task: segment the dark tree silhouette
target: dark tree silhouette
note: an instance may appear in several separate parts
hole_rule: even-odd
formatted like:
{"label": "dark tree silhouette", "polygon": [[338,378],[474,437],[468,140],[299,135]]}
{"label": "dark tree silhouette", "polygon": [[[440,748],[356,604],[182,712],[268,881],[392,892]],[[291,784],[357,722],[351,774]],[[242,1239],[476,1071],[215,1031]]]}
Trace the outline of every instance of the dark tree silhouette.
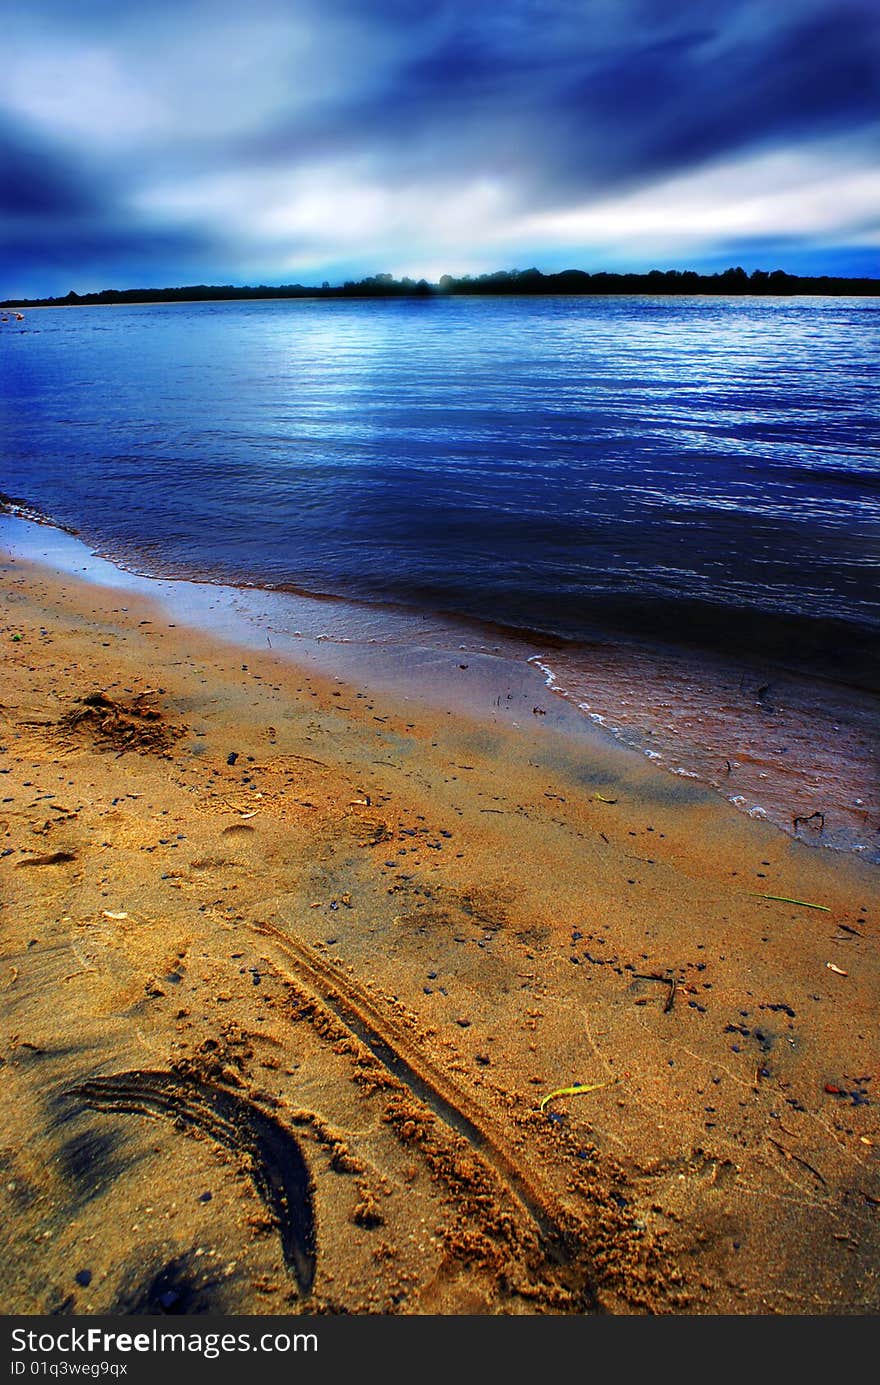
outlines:
{"label": "dark tree silhouette", "polygon": [[477,276],[444,274],[436,285],[406,277],[398,281],[387,271],[332,287],[326,279],[320,287],[291,284],[276,286],[193,285],[158,289],[107,290],[82,294],[72,290],[63,298],[9,299],[0,305],[7,308],[72,304],[157,303],[293,298],[383,298],[459,296],[603,295],[628,294],[774,296],[877,296],[880,292],[880,279],[864,277],[795,276],[780,270],[754,270],[750,275],[740,265],[708,276],[692,270],[651,270],[645,274],[596,272],[572,269],[546,275],[536,268],[493,272]]}

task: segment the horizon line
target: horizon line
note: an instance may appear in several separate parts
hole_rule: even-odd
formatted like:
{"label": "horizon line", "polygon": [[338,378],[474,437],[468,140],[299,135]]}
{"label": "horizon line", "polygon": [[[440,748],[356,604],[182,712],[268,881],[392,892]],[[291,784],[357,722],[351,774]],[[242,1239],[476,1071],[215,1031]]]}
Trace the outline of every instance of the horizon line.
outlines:
{"label": "horizon line", "polygon": [[620,284],[650,286],[654,291],[669,293],[715,293],[723,286],[725,294],[775,296],[790,296],[806,285],[821,285],[839,289],[846,285],[859,296],[880,293],[880,277],[861,275],[799,275],[780,269],[747,271],[736,265],[725,270],[708,273],[693,270],[607,271],[564,270],[546,273],[536,268],[490,271],[475,275],[443,275],[435,282],[403,276],[396,280],[391,273],[378,273],[334,285],[325,280],[319,285],[287,284],[194,284],[94,290],[81,294],[72,289],[65,295],[28,298],[10,298],[0,301],[0,308],[89,305],[97,303],[178,300],[185,294],[230,298],[448,296],[484,293],[527,296],[542,293],[586,297],[599,281],[598,293],[631,291]]}

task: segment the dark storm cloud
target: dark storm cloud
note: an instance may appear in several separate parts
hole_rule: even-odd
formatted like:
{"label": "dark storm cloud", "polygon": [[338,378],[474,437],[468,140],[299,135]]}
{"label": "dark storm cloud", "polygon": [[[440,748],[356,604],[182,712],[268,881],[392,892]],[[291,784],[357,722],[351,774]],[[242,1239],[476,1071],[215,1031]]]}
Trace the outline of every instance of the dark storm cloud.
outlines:
{"label": "dark storm cloud", "polygon": [[[160,271],[157,282],[162,282],[168,265],[198,262],[208,248],[204,235],[167,228],[149,228],[132,222],[110,184],[77,158],[67,157],[46,140],[24,132],[13,123],[0,122],[0,265],[13,266],[16,274],[33,274],[38,284],[44,275],[89,273],[91,268],[112,274],[119,267],[126,273]],[[100,277],[89,282],[88,287],[102,287]]]}
{"label": "dark storm cloud", "polygon": [[0,222],[36,218],[54,221],[58,218],[79,217],[96,208],[101,203],[96,189],[90,188],[90,177],[86,169],[73,166],[45,140],[37,139],[13,125],[0,122],[0,188],[4,189],[0,208]]}
{"label": "dark storm cloud", "polygon": [[[126,226],[107,225],[78,228],[73,236],[66,228],[55,231],[48,225],[34,228],[25,234],[15,230],[3,233],[1,243],[3,256],[15,260],[21,271],[74,275],[77,292],[94,292],[107,285],[94,267],[100,265],[102,274],[113,275],[121,268],[133,287],[161,287],[165,285],[168,264],[184,266],[197,264],[205,258],[206,250],[204,239],[180,232],[145,232]],[[53,292],[57,294],[61,287],[60,281],[53,283]]]}
{"label": "dark storm cloud", "polygon": [[560,107],[573,113],[573,124],[587,131],[601,121],[605,131],[603,171],[606,177],[627,179],[637,174],[675,171],[695,162],[761,145],[798,140],[843,129],[855,133],[877,120],[880,109],[877,51],[878,22],[871,15],[813,15],[780,29],[744,33],[736,42],[725,43],[723,26],[683,42],[674,39],[616,56],[564,94]]}
{"label": "dark storm cloud", "polygon": [[712,3],[694,7],[695,28],[685,7],[641,6],[642,22],[623,32],[590,25],[590,5],[558,7],[563,27],[546,22],[554,7],[543,6],[530,34],[522,24],[517,31],[520,47],[495,22],[496,7],[462,8],[430,47],[409,59],[405,52],[382,90],[340,106],[301,131],[323,144],[353,142],[393,165],[414,149],[460,165],[519,156],[529,183],[556,184],[567,192],[593,191],[754,146],[840,130],[858,132],[878,119],[880,108],[880,9],[840,6],[825,12],[800,4],[750,6]]}

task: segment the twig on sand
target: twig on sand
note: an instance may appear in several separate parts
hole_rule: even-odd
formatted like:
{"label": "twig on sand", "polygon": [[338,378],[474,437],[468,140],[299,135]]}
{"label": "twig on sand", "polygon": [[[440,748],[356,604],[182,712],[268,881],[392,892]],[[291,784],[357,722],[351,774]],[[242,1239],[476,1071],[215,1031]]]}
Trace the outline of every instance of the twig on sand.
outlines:
{"label": "twig on sand", "polygon": [[798,815],[793,817],[793,827],[795,832],[800,824],[807,826],[814,822],[815,818],[819,820],[816,830],[820,832],[824,831],[825,823],[825,814],[818,810],[808,815]]}
{"label": "twig on sand", "polygon": [[675,976],[670,974],[648,973],[634,973],[633,975],[638,979],[649,980],[659,982],[667,985],[669,989],[667,997],[663,1007],[663,1012],[666,1013],[670,1012],[673,1006],[677,990],[677,982]]}
{"label": "twig on sand", "polygon": [[669,976],[669,992],[663,1008],[665,1014],[670,1012],[673,1006],[676,994],[677,986],[676,978],[673,976]]}
{"label": "twig on sand", "polygon": [[798,1155],[789,1150],[773,1137],[767,1136],[768,1141],[783,1154],[786,1159],[796,1162],[802,1166],[810,1172],[821,1182],[823,1186],[827,1187],[827,1182],[823,1175],[812,1165]]}

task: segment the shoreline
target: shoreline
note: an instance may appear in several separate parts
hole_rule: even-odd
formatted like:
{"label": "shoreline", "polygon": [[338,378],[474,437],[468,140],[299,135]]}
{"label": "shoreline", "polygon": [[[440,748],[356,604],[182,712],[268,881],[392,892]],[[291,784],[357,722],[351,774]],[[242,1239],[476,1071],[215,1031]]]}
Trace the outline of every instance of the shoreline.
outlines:
{"label": "shoreline", "polygon": [[98,554],[80,536],[15,500],[0,515],[0,547],[72,574],[162,599],[177,617],[250,649],[268,647],[333,675],[368,675],[377,688],[457,711],[478,711],[498,719],[546,715],[573,735],[600,733],[660,764],[667,772],[705,784],[745,814],[765,819],[806,844],[861,854],[880,862],[880,746],[876,732],[877,696],[871,691],[770,663],[606,635],[586,643],[543,640],[535,633],[397,605],[365,602],[291,588],[277,589],[150,574]]}
{"label": "shoreline", "polygon": [[[0,961],[4,1179],[11,1194],[2,1277],[9,1312],[101,1313],[876,1313],[880,1243],[877,1108],[880,878],[864,859],[809,849],[611,740],[558,698],[535,718],[524,683],[516,715],[494,707],[491,675],[454,711],[375,684],[357,647],[346,670],[288,657],[189,628],[118,573],[114,589],[16,559],[3,563],[2,861],[7,882]],[[307,1171],[284,1205],[266,1201],[266,1162],[278,1148]],[[437,679],[437,651],[426,650],[422,678]]]}

